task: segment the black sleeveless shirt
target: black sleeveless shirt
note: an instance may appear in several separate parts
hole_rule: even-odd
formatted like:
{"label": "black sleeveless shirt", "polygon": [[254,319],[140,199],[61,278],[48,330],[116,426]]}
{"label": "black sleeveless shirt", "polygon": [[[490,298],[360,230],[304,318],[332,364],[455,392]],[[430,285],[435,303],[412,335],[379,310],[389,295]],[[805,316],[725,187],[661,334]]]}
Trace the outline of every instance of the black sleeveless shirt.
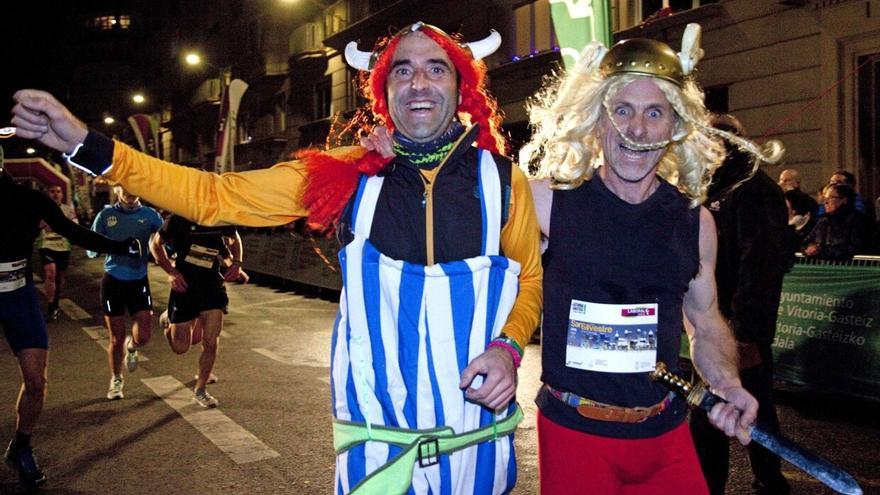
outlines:
{"label": "black sleeveless shirt", "polygon": [[[676,372],[682,332],[682,302],[689,283],[697,274],[699,267],[699,208],[690,208],[688,199],[662,179],[657,190],[642,204],[629,204],[610,191],[596,173],[592,180],[573,190],[556,190],[553,195],[548,248],[544,258],[544,311],[542,343],[542,381],[559,390],[570,392],[603,403],[624,407],[649,406],[662,401],[669,391],[664,386],[651,381],[647,373],[615,373],[591,371],[566,366],[566,346],[572,300],[606,304],[657,304],[657,359]],[[674,428],[687,416],[684,401],[678,398],[662,413],[643,422],[632,424],[591,420],[580,415],[575,408],[565,404],[542,389],[536,401],[543,415],[557,424],[588,433],[617,438],[645,438],[657,436]]]}

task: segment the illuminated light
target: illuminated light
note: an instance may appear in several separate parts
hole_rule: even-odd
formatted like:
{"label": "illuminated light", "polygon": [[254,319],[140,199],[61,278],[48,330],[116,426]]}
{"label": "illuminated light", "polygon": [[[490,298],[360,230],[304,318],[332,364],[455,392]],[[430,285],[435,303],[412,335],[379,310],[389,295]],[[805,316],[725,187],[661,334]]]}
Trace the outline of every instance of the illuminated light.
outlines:
{"label": "illuminated light", "polygon": [[115,119],[111,116],[106,116],[103,120],[103,122],[107,125],[112,125],[115,121]]}
{"label": "illuminated light", "polygon": [[28,155],[32,155],[36,153],[36,149],[31,147],[28,147],[26,150],[26,152]]}
{"label": "illuminated light", "polygon": [[138,94],[134,94],[132,97],[132,101],[137,104],[141,104],[145,102],[145,96],[139,93]]}
{"label": "illuminated light", "polygon": [[185,62],[189,65],[193,66],[198,65],[201,63],[201,58],[198,54],[194,53],[189,53],[185,55]]}

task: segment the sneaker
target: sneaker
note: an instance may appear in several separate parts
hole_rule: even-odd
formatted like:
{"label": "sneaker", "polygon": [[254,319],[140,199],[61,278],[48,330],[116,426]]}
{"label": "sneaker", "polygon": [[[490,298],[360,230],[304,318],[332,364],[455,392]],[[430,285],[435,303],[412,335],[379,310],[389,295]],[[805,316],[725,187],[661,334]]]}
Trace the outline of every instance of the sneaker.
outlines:
{"label": "sneaker", "polygon": [[218,401],[205,390],[195,391],[192,400],[199,405],[204,408],[215,408],[219,405]]}
{"label": "sneaker", "polygon": [[[209,384],[216,384],[218,381],[218,377],[212,372],[211,372],[206,383]],[[198,373],[194,375],[194,379],[198,382],[199,377]]]}
{"label": "sneaker", "polygon": [[18,470],[20,483],[26,485],[35,487],[41,485],[46,482],[46,477],[39,467],[33,454],[31,446],[18,448],[11,441],[5,453],[5,462],[11,469]]}
{"label": "sneaker", "polygon": [[167,330],[170,326],[170,322],[168,316],[168,310],[164,310],[160,315],[159,320],[159,325],[163,330]]}
{"label": "sneaker", "polygon": [[52,322],[56,321],[60,318],[60,314],[61,314],[60,308],[56,308],[49,310],[47,314],[47,321]]}
{"label": "sneaker", "polygon": [[134,372],[138,365],[138,352],[133,343],[133,339],[131,336],[127,336],[125,342],[126,354],[125,359],[127,370],[130,372]]}
{"label": "sneaker", "polygon": [[107,399],[111,400],[115,400],[124,398],[123,389],[124,384],[124,380],[122,376],[111,378],[109,389],[107,393]]}

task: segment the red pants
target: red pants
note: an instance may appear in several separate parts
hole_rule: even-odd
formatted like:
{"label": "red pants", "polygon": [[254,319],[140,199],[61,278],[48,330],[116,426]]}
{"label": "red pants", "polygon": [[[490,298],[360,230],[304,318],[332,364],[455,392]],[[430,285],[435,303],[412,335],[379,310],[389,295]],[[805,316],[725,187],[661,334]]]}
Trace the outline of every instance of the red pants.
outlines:
{"label": "red pants", "polygon": [[621,439],[597,436],[566,428],[551,421],[538,412],[539,474],[542,495],[653,495],[657,494],[684,495],[708,495],[708,490],[695,450],[687,422],[669,432],[654,438],[638,439]]}

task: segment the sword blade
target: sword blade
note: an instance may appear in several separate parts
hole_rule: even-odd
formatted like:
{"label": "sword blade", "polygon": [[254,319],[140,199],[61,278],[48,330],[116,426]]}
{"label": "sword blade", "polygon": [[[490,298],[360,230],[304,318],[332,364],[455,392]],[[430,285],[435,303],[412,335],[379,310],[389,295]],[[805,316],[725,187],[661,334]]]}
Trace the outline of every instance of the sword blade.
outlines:
{"label": "sword blade", "polygon": [[839,493],[849,495],[862,495],[862,490],[852,476],[839,467],[820,457],[806,450],[791,440],[781,435],[767,431],[759,425],[755,425],[751,429],[750,433],[752,440],[809,474]]}

